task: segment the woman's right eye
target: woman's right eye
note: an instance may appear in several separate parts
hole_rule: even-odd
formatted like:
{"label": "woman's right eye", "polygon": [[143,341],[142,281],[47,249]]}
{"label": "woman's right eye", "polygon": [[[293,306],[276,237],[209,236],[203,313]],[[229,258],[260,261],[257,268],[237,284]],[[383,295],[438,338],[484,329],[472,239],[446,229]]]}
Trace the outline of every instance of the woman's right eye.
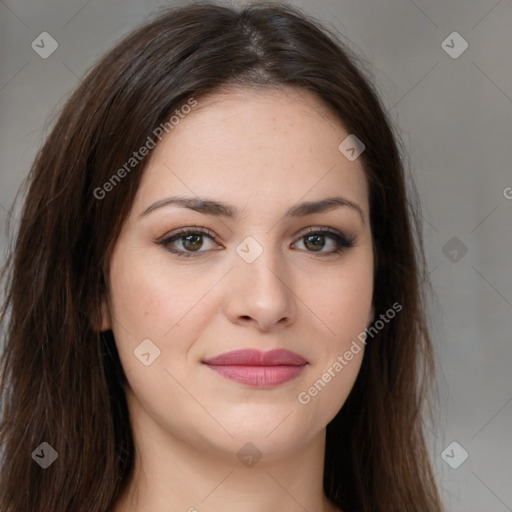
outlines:
{"label": "woman's right eye", "polygon": [[[171,234],[159,242],[158,243],[174,254],[187,257],[196,256],[196,253],[208,252],[205,250],[200,250],[203,248],[205,238],[209,239],[212,243],[212,247],[213,249],[215,236],[210,230],[204,229],[196,229],[185,228]],[[181,245],[181,248],[177,247],[176,244]]]}

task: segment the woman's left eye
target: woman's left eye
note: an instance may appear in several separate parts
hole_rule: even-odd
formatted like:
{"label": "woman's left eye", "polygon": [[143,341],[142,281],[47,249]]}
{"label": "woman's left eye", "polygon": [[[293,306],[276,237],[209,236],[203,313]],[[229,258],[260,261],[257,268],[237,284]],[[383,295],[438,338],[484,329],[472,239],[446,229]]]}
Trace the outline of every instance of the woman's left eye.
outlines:
{"label": "woman's left eye", "polygon": [[[215,248],[215,234],[209,230],[201,228],[197,229],[184,228],[160,241],[158,243],[174,254],[187,257],[196,256],[196,253],[207,252],[204,248],[204,240],[209,239],[213,248]],[[336,230],[323,228],[321,229],[311,229],[299,238],[299,242],[302,242],[307,252],[313,252],[323,256],[340,253],[354,245],[354,238],[346,236]],[[181,248],[176,247],[176,243],[180,244]],[[323,250],[330,245],[330,250]]]}
{"label": "woman's left eye", "polygon": [[[333,254],[338,254],[342,252],[346,249],[354,246],[355,238],[346,236],[340,232],[326,228],[318,230],[311,230],[300,238],[306,248],[311,246],[312,250],[307,252],[315,252],[319,253],[323,256],[327,256]],[[331,241],[331,247],[334,246],[331,250],[326,251],[322,251],[326,245],[326,239]]]}

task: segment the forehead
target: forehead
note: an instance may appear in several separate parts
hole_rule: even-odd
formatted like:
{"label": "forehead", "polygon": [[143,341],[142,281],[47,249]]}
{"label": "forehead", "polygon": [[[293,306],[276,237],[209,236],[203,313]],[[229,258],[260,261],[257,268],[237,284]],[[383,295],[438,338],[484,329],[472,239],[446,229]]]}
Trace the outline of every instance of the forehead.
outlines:
{"label": "forehead", "polygon": [[342,124],[317,97],[306,91],[290,88],[281,89],[259,88],[225,90],[197,99],[198,105],[182,118],[153,150],[143,176],[136,202],[139,206],[162,198],[166,195],[212,196],[230,203],[242,205],[254,204],[260,209],[269,207],[270,202],[288,206],[301,200],[314,200],[339,193],[360,204],[362,209],[367,209],[367,185],[361,158],[351,162],[339,151],[338,146],[349,134]]}

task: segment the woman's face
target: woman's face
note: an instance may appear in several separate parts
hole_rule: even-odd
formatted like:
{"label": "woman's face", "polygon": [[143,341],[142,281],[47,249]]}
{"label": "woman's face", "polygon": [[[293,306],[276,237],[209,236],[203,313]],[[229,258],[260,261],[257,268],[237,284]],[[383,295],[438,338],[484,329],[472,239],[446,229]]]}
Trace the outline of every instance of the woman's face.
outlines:
{"label": "woman's face", "polygon": [[[349,134],[310,93],[285,88],[282,92],[245,89],[218,94],[202,100],[157,145],[150,158],[131,211],[114,248],[109,271],[109,308],[101,328],[112,328],[128,384],[126,390],[132,418],[149,433],[158,432],[202,450],[233,456],[248,441],[268,457],[296,449],[319,435],[345,402],[360,369],[364,346],[357,338],[372,319],[373,252],[369,220],[368,188],[360,159],[348,160],[337,147]],[[208,365],[204,362],[225,353],[248,349],[264,352],[280,348],[297,354],[296,359],[274,357],[256,362],[243,355]],[[318,207],[328,198],[339,198],[328,208]],[[343,237],[354,242],[351,248],[337,242]],[[181,203],[165,202],[176,195],[186,200]]]}

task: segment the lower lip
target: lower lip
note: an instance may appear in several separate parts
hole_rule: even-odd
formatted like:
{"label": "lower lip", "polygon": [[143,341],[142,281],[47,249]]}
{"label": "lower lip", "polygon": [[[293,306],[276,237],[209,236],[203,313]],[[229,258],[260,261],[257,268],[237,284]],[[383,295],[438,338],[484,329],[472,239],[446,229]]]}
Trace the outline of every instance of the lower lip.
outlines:
{"label": "lower lip", "polygon": [[224,377],[237,382],[255,387],[266,388],[276,386],[291,380],[299,376],[307,365],[295,366],[288,366],[284,365],[278,366],[264,366],[216,365],[206,365]]}

